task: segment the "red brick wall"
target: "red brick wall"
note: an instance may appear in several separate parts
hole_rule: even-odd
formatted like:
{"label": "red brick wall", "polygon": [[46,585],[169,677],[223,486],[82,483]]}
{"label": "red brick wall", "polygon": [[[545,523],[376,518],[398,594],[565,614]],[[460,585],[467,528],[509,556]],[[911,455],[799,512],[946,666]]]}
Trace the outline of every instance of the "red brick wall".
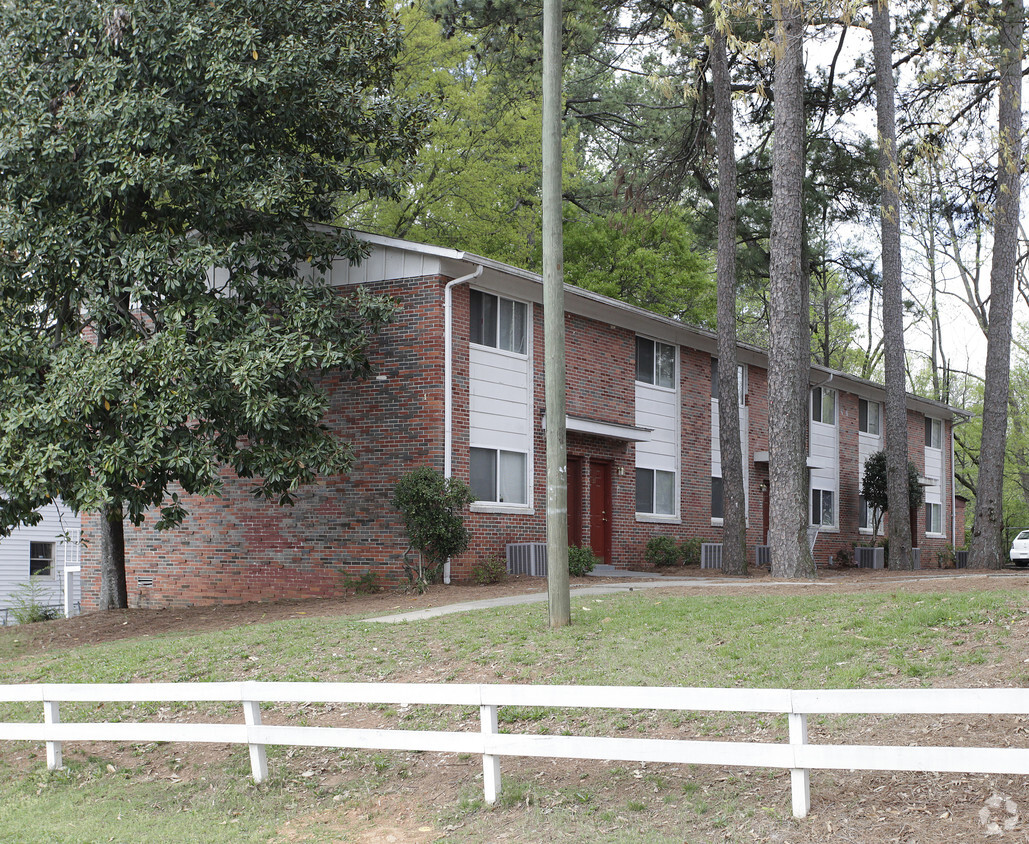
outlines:
{"label": "red brick wall", "polygon": [[[185,500],[191,514],[180,528],[163,533],[127,527],[129,603],[134,606],[165,606],[340,595],[345,573],[354,576],[371,569],[385,580],[403,580],[402,556],[407,544],[390,501],[394,484],[404,474],[422,463],[443,469],[444,370],[443,279],[402,280],[372,286],[397,297],[403,306],[397,320],[376,342],[372,360],[385,381],[350,382],[333,375],[323,379],[331,401],[326,423],[354,446],[355,463],[349,476],[325,478],[300,493],[296,506],[283,508],[251,497],[249,483],[227,480],[222,498]],[[683,347],[680,353],[681,444],[680,524],[637,522],[635,515],[635,446],[628,442],[570,432],[567,453],[581,458],[583,477],[583,536],[590,536],[590,472],[595,460],[612,464],[612,563],[625,568],[642,562],[646,541],[657,534],[719,542],[722,528],[710,523],[711,421],[710,354]],[[635,332],[571,314],[567,316],[567,413],[593,420],[631,425],[635,423]],[[533,512],[525,514],[470,513],[466,520],[474,538],[471,550],[452,561],[453,579],[468,579],[477,560],[493,554],[503,557],[508,542],[544,541],[546,504],[545,443],[540,418],[545,405],[542,308],[533,305]],[[868,541],[858,533],[857,396],[839,391],[840,532],[820,534],[814,555],[821,567],[839,550]],[[768,463],[754,463],[754,453],[767,450],[767,379],[765,370],[749,365],[747,403],[749,410],[749,546],[762,543]],[[453,476],[468,481],[468,286],[453,289]],[[84,518],[83,605],[93,608],[98,593],[97,550],[93,520]],[[924,424],[922,414],[909,413],[910,455],[921,471],[924,461]],[[917,517],[924,566],[936,566],[935,555],[947,542],[925,539],[923,510]],[[951,530],[949,485],[945,497],[945,530]],[[153,586],[141,585],[138,578],[153,578]],[[945,468],[950,469],[949,449],[944,450]]]}

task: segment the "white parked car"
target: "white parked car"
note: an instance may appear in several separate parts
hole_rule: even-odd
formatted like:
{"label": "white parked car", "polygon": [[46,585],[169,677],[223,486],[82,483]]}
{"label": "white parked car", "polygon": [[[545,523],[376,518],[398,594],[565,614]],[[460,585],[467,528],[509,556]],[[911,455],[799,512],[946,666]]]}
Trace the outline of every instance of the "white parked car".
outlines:
{"label": "white parked car", "polygon": [[1021,568],[1029,565],[1029,530],[1022,530],[1016,537],[1012,544],[1009,554],[1011,561]]}

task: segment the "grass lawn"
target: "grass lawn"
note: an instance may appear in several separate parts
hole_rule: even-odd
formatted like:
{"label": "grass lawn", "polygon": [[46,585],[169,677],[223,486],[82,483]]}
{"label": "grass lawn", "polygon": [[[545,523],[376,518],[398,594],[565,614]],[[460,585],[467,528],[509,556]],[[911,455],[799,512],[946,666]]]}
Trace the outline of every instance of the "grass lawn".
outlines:
{"label": "grass lawn", "polygon": [[[812,816],[801,822],[790,818],[789,772],[540,760],[502,760],[504,791],[497,807],[482,804],[480,759],[454,754],[374,753],[313,749],[270,750],[271,781],[258,787],[250,781],[246,748],[188,745],[65,745],[65,771],[47,773],[43,746],[0,744],[0,842],[540,841],[546,839],[586,842],[826,841],[910,840],[933,842],[982,838],[989,823],[1011,821],[1006,804],[986,805],[993,795],[1029,802],[1025,778],[815,773],[812,777]],[[829,593],[687,597],[657,592],[573,598],[573,627],[549,632],[543,604],[453,615],[415,623],[375,626],[353,616],[299,618],[199,634],[164,634],[68,648],[40,648],[27,628],[0,632],[0,683],[254,680],[544,683],[819,688],[1029,686],[1029,595],[1021,582],[1012,591]],[[513,707],[500,710],[502,730],[777,741],[786,738],[785,717],[604,711],[560,711]],[[951,744],[1004,743],[1026,747],[1027,719],[904,719],[877,717],[827,717],[811,723],[812,741]],[[277,723],[477,729],[478,711],[430,707],[269,706],[264,720]],[[63,720],[242,720],[242,713],[221,705],[64,705]],[[10,704],[0,708],[4,720],[41,720],[40,707]]]}

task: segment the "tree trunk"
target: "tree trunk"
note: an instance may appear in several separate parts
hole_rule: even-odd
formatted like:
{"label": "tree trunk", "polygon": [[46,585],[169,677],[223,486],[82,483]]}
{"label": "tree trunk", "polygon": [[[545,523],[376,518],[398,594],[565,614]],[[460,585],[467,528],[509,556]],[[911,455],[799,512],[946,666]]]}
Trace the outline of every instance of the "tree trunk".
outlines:
{"label": "tree trunk", "polygon": [[814,577],[815,571],[807,539],[807,488],[805,434],[809,372],[809,319],[805,308],[803,256],[803,216],[804,138],[803,9],[799,0],[779,0],[772,5],[775,24],[774,130],[769,302],[770,313],[769,406],[776,411],[769,414],[770,484],[770,515],[769,538],[774,577]]}
{"label": "tree trunk", "polygon": [[101,581],[98,608],[104,610],[124,608],[128,607],[125,567],[125,552],[124,529],[122,508],[120,503],[105,505],[99,513],[101,558],[100,565]]}
{"label": "tree trunk", "polygon": [[1019,200],[1021,168],[1021,74],[1024,16],[1022,0],[1004,0],[1000,37],[1000,72],[998,120],[999,144],[993,246],[990,282],[991,288],[978,487],[969,559],[970,567],[1000,569],[1003,559],[1003,486],[1010,373],[1010,352],[1012,329],[1012,313],[1018,244]]}
{"label": "tree trunk", "polygon": [[[904,346],[901,263],[899,174],[896,152],[895,93],[892,63],[892,41],[890,17],[887,0],[872,0],[872,25],[877,121],[879,137],[879,175],[881,186],[880,216],[881,220],[883,299],[883,322],[886,400],[885,405],[885,428],[887,471],[887,510],[891,515],[909,512],[909,490],[905,352]],[[909,519],[893,516],[888,522],[889,552],[888,567],[893,570],[913,569],[912,539]]]}
{"label": "tree trunk", "polygon": [[736,274],[736,166],[729,69],[725,35],[716,22],[711,53],[718,167],[718,196],[717,311],[719,377],[719,436],[724,503],[723,510],[722,569],[726,574],[747,575],[746,539],[746,498],[744,485],[737,376]]}

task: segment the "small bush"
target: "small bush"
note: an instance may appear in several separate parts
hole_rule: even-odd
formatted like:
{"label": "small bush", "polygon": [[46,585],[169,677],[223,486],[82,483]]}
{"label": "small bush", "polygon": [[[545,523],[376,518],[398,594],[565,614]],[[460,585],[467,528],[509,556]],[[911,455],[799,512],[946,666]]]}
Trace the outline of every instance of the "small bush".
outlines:
{"label": "small bush", "polygon": [[593,552],[589,546],[570,546],[568,550],[568,560],[569,576],[580,577],[585,576],[594,569],[596,565],[602,562]]}
{"label": "small bush", "polygon": [[61,617],[61,612],[58,607],[44,603],[45,596],[43,592],[33,580],[28,583],[19,585],[17,589],[11,597],[12,601],[11,615],[20,624],[26,624],[54,620]]}
{"label": "small bush", "polygon": [[477,562],[472,571],[474,582],[480,585],[489,585],[503,582],[507,579],[506,562],[495,553]]}
{"label": "small bush", "polygon": [[697,536],[683,541],[680,546],[681,564],[685,566],[699,566],[701,561],[701,547],[703,540]]}
{"label": "small bush", "polygon": [[647,563],[655,567],[664,567],[682,565],[683,554],[679,544],[672,536],[653,536],[647,541],[644,558]]}
{"label": "small bush", "polygon": [[344,593],[351,590],[355,595],[362,594],[375,594],[382,591],[383,587],[375,573],[371,570],[367,570],[361,574],[356,576],[347,574],[343,576]]}

